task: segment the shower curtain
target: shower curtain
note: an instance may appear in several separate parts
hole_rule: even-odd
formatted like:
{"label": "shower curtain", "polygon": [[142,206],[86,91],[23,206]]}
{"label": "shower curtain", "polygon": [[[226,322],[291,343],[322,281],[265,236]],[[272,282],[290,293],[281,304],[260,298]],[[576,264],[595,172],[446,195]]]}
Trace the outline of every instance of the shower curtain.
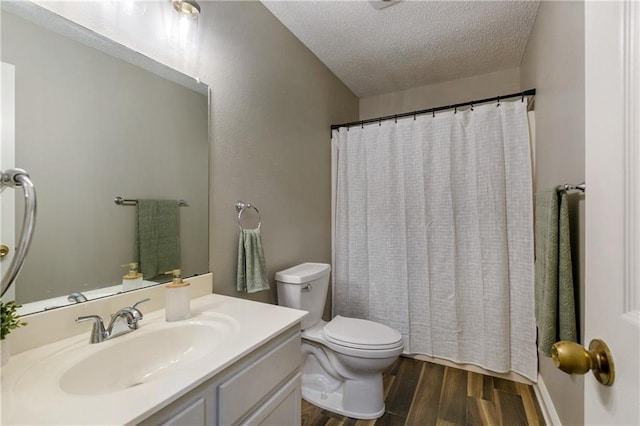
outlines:
{"label": "shower curtain", "polygon": [[460,363],[473,364],[495,372],[515,372],[534,381],[538,380],[533,289],[533,233],[531,164],[526,100],[479,106],[469,110],[411,117],[332,131],[332,142],[337,152],[334,252],[334,314],[367,319],[383,323],[401,332],[405,343],[405,353],[424,354]]}

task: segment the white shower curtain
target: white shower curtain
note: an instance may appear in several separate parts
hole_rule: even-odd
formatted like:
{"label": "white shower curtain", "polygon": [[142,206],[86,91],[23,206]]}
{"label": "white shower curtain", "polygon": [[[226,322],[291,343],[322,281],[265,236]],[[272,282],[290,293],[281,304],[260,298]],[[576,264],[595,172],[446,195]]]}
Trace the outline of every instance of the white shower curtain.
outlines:
{"label": "white shower curtain", "polygon": [[531,165],[526,101],[482,105],[470,110],[412,117],[333,131],[332,141],[337,150],[335,233],[334,313],[381,322],[400,331],[405,339],[405,353],[420,353],[461,363],[474,364],[495,372],[516,372],[536,382],[537,376],[533,288],[533,231]]}

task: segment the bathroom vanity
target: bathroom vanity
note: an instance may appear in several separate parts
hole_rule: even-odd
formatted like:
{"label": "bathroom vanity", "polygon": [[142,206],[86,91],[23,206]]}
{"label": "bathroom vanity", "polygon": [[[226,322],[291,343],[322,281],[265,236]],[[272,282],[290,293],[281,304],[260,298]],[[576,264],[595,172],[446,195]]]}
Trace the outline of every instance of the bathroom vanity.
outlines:
{"label": "bathroom vanity", "polygon": [[221,374],[209,380],[140,423],[146,425],[195,425],[218,424],[222,425],[241,424],[295,425],[300,423],[301,388],[300,383],[300,341],[299,332],[282,334],[260,350],[255,351]]}
{"label": "bathroom vanity", "polygon": [[186,320],[168,323],[164,319],[164,309],[144,313],[139,329],[101,343],[90,344],[88,332],[15,354],[2,369],[2,424],[164,424],[169,425],[286,424],[300,424],[300,322],[306,313],[302,311],[213,294],[191,300],[192,317]]}

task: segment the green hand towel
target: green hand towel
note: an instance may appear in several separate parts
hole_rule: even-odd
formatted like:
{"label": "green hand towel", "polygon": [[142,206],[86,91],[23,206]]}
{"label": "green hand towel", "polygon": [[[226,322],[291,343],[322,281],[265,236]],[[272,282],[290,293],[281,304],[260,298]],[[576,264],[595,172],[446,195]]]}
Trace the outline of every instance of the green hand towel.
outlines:
{"label": "green hand towel", "polygon": [[536,194],[535,227],[535,313],[538,330],[538,350],[549,357],[552,346],[555,342],[562,340],[576,342],[577,334],[574,289],[571,254],[567,195],[564,191],[559,194],[554,190],[540,192]]}
{"label": "green hand towel", "polygon": [[260,230],[258,229],[249,229],[240,231],[238,254],[237,285],[237,290],[252,293],[269,289],[269,283],[267,278],[266,265],[262,244]]}
{"label": "green hand towel", "polygon": [[178,206],[175,200],[138,200],[137,209],[135,248],[135,255],[144,279],[150,279],[171,270],[180,269],[179,232]]}

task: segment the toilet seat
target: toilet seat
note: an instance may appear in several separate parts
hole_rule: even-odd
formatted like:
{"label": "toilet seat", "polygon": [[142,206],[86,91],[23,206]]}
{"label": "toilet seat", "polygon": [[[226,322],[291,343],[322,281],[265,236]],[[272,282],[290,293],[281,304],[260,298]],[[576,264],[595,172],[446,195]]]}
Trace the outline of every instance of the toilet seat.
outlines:
{"label": "toilet seat", "polygon": [[[384,358],[398,355],[402,352],[404,344],[400,333],[384,325],[370,321],[338,316],[328,323],[322,321],[310,328],[303,330],[302,335],[303,340],[320,344],[338,353],[363,358]],[[343,339],[349,339],[354,341],[347,341]]]}
{"label": "toilet seat", "polygon": [[323,335],[326,340],[336,345],[342,346],[355,349],[372,350],[377,350],[394,349],[403,344],[402,336],[398,331],[379,323],[367,320],[344,317],[338,315],[323,327]]}

